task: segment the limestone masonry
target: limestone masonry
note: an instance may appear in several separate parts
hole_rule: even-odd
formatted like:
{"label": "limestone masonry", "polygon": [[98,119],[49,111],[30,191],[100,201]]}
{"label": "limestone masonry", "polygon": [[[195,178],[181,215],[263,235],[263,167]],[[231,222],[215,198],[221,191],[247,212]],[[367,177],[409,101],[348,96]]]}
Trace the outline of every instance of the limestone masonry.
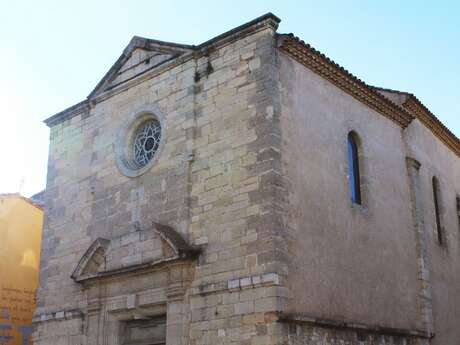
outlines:
{"label": "limestone masonry", "polygon": [[[270,13],[196,46],[177,44],[135,37],[87,99],[44,121],[51,128],[39,290],[33,338],[36,345],[188,344],[295,345],[458,345],[460,337],[460,141],[412,94],[369,86],[296,37],[276,32],[280,19]],[[359,203],[350,199],[350,189],[360,192]]]}

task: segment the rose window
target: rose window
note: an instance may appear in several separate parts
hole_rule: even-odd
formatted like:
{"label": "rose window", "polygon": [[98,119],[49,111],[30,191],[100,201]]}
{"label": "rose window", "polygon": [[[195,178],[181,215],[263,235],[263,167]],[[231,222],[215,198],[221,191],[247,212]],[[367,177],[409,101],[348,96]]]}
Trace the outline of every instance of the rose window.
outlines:
{"label": "rose window", "polygon": [[156,120],[150,120],[140,125],[136,131],[133,140],[133,162],[140,168],[145,166],[154,156],[159,147],[161,136],[161,128],[160,123]]}

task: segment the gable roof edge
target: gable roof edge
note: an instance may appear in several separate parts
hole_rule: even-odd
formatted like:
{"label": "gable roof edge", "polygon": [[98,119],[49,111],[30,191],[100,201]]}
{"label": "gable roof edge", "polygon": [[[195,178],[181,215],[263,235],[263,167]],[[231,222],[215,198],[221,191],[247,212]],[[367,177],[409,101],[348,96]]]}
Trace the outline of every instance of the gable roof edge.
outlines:
{"label": "gable roof edge", "polygon": [[134,50],[139,49],[152,50],[152,45],[163,46],[165,50],[169,49],[181,51],[182,53],[186,52],[190,52],[194,50],[195,46],[150,39],[134,35],[119,57],[116,61],[106,73],[87,97],[88,100],[94,97],[99,89],[107,82],[110,80],[130,57]]}
{"label": "gable roof edge", "polygon": [[460,157],[460,139],[431,112],[413,93],[402,91],[386,88],[370,86],[376,90],[389,93],[404,96],[404,100],[401,105],[401,106],[407,110],[416,118],[447,146]]}
{"label": "gable roof edge", "polygon": [[138,36],[134,36],[113,65],[87,97],[86,99],[51,116],[43,121],[48,127],[52,127],[57,124],[85,112],[88,112],[95,100],[94,97],[97,91],[118,69],[129,57],[134,47],[139,48],[146,47],[149,43],[168,46],[172,48],[187,50],[201,54],[206,54],[209,48],[213,47],[217,47],[233,41],[237,37],[245,36],[267,26],[271,27],[276,30],[281,19],[276,16],[269,12],[246,23],[236,27],[198,45],[189,45],[144,38]]}
{"label": "gable roof edge", "polygon": [[441,141],[459,157],[460,157],[460,139],[443,124],[415,95],[409,93],[407,100],[403,103],[403,107],[407,109],[426,127]]}
{"label": "gable roof edge", "polygon": [[43,121],[48,127],[52,127],[55,125],[71,118],[85,112],[88,112],[90,108],[90,102],[86,99],[82,101],[59,112],[46,119]]}

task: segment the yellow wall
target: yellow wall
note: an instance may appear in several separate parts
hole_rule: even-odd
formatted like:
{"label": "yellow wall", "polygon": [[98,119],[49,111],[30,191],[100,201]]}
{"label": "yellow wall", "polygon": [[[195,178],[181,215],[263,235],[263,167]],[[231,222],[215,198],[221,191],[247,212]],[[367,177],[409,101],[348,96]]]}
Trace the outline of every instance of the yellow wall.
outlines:
{"label": "yellow wall", "polygon": [[0,195],[0,344],[16,345],[31,344],[30,334],[32,325],[32,315],[35,308],[35,291],[38,285],[38,278],[40,255],[41,234],[43,218],[43,211],[24,198],[16,194]]}

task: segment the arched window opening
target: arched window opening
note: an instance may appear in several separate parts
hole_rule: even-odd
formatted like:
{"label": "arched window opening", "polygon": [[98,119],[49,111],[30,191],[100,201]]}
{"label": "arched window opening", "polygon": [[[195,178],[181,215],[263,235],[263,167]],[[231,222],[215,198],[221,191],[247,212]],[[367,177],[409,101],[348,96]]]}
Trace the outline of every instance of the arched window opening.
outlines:
{"label": "arched window opening", "polygon": [[459,229],[460,231],[460,196],[457,195],[456,199],[457,213],[458,223]]}
{"label": "arched window opening", "polygon": [[438,179],[437,179],[434,175],[432,179],[433,197],[434,203],[435,215],[437,234],[438,243],[442,245],[444,244],[444,240],[442,231],[442,227],[440,213],[440,192]]}
{"label": "arched window opening", "polygon": [[360,181],[359,160],[358,141],[356,136],[352,131],[348,135],[348,169],[349,181],[350,195],[352,202],[357,204],[361,204],[361,190]]}

